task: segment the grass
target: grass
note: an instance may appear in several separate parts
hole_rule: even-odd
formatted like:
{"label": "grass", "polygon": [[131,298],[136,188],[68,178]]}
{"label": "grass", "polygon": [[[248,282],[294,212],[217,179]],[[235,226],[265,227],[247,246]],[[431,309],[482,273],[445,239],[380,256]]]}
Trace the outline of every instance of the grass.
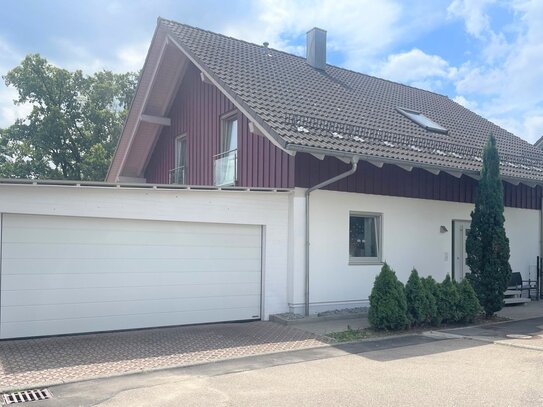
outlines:
{"label": "grass", "polygon": [[354,341],[376,337],[395,335],[401,334],[407,331],[376,331],[370,328],[356,329],[351,329],[349,326],[346,331],[328,333],[326,336],[333,339],[337,342],[347,342]]}
{"label": "grass", "polygon": [[487,319],[483,317],[478,317],[471,323],[453,323],[445,324],[445,323],[438,327],[429,326],[419,327],[414,327],[403,330],[395,331],[379,331],[371,328],[353,329],[348,325],[348,329],[344,331],[327,333],[326,336],[337,342],[348,342],[361,340],[371,338],[418,333],[434,329],[446,329],[476,325],[499,322],[504,322],[510,320],[507,318],[495,316]]}

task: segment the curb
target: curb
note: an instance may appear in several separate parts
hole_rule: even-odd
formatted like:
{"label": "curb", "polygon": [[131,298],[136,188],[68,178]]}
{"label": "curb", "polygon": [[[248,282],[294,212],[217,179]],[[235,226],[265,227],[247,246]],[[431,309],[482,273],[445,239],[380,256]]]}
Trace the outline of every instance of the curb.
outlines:
{"label": "curb", "polygon": [[270,315],[269,320],[273,322],[288,326],[298,325],[302,325],[308,323],[314,323],[331,321],[342,320],[348,320],[362,318],[367,318],[368,314],[366,311],[362,313],[356,313],[339,315],[311,316],[305,317],[297,319],[289,319],[283,318],[277,315]]}
{"label": "curb", "polygon": [[423,333],[423,335],[431,338],[438,339],[459,339],[472,340],[476,341],[504,346],[539,351],[543,351],[543,347],[530,345],[521,343],[511,342],[504,342],[504,339],[494,337],[472,336],[464,335],[460,335],[435,331],[428,331]]}

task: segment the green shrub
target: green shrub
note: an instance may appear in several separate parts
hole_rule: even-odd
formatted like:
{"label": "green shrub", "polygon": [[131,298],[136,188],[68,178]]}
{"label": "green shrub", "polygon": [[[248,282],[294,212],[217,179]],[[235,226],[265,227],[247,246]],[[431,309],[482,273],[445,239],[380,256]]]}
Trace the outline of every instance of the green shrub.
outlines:
{"label": "green shrub", "polygon": [[482,308],[479,303],[477,296],[473,288],[467,279],[463,279],[458,285],[458,291],[460,299],[459,304],[459,317],[461,321],[466,322],[473,322],[476,316],[482,312]]}
{"label": "green shrub", "polygon": [[406,328],[409,323],[407,316],[407,307],[404,286],[397,278],[393,270],[385,262],[381,271],[375,280],[370,297],[370,306],[368,314],[368,318],[371,325],[374,329],[381,330],[398,330]]}
{"label": "green shrub", "polygon": [[430,313],[430,307],[428,295],[419,277],[416,269],[413,269],[406,285],[405,290],[407,306],[407,315],[412,325],[420,326],[430,321],[432,316]]}
{"label": "green shrub", "polygon": [[428,318],[427,323],[433,326],[438,326],[442,323],[442,318],[437,305],[437,301],[440,296],[439,287],[437,282],[430,276],[425,278],[421,278],[421,282],[424,289],[424,294],[426,295],[428,302]]}
{"label": "green shrub", "polygon": [[458,322],[461,318],[459,311],[460,296],[455,282],[453,282],[447,273],[446,279],[439,285],[439,297],[437,301],[439,312],[444,322]]}

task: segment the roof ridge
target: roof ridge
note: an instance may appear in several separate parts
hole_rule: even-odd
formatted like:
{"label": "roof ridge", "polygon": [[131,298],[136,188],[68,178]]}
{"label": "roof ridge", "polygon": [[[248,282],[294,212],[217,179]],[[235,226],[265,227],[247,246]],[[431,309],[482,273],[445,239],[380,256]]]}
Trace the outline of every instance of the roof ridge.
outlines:
{"label": "roof ridge", "polygon": [[[342,67],[338,65],[331,64],[327,62],[325,66],[352,73],[357,75],[361,75],[378,80],[424,92],[425,92],[452,100],[446,95],[425,89],[418,88],[414,86],[402,83],[361,72],[348,68]],[[159,16],[157,19],[157,23],[164,22],[171,23],[187,27],[196,30],[219,36],[228,39],[241,42],[250,45],[262,48],[266,48],[263,45],[230,36],[220,33],[187,24],[164,18]],[[307,59],[302,56],[290,53],[286,51],[268,47],[266,47],[270,50],[284,54],[290,57],[293,57],[301,59],[305,61]]]}

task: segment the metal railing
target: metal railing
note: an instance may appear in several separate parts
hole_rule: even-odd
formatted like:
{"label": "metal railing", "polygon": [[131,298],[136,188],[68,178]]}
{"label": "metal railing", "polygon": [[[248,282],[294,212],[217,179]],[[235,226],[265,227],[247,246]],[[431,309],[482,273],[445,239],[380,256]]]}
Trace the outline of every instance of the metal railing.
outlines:
{"label": "metal railing", "polygon": [[179,184],[183,185],[186,184],[186,173],[185,166],[180,166],[169,171],[169,183],[172,184]]}
{"label": "metal railing", "polygon": [[237,149],[233,149],[213,156],[213,166],[214,186],[230,186],[235,185],[237,178]]}

